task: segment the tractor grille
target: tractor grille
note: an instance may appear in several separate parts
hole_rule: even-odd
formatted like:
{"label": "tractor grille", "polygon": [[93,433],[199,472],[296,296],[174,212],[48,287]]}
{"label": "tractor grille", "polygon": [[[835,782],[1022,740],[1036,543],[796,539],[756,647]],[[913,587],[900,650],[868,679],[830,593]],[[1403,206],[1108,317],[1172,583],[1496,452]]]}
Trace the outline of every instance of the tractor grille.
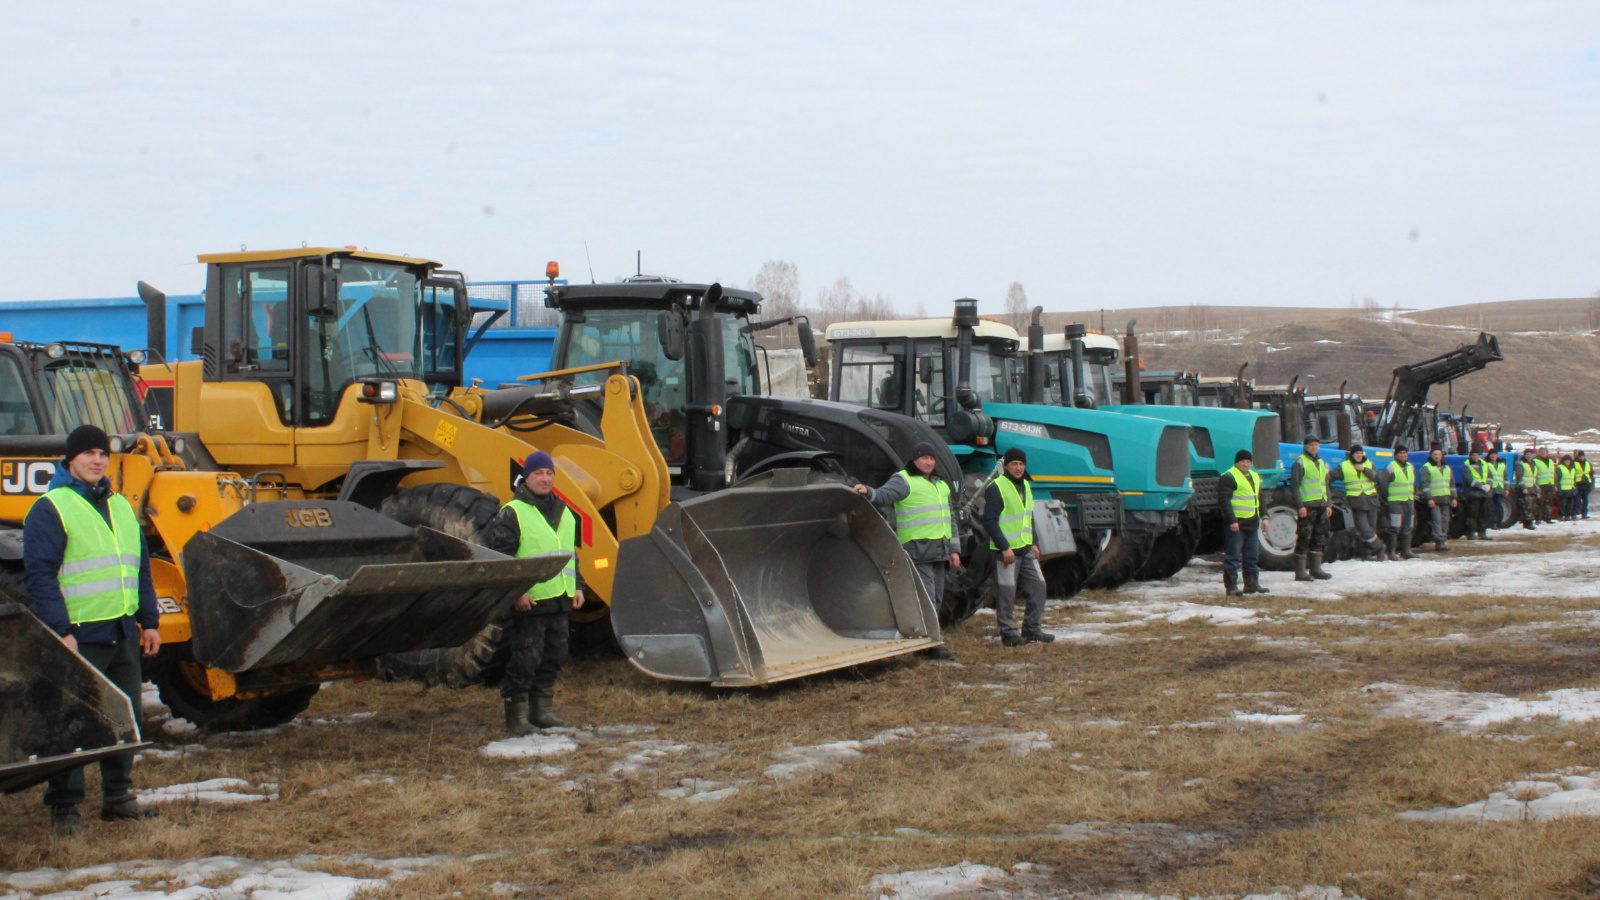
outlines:
{"label": "tractor grille", "polygon": [[1208,428],[1200,426],[1189,426],[1189,437],[1197,455],[1203,458],[1215,458],[1215,453],[1211,434]]}
{"label": "tractor grille", "polygon": [[1194,492],[1191,501],[1191,508],[1209,511],[1217,508],[1219,504],[1219,488],[1220,478],[1216,477],[1191,478],[1191,484]]}
{"label": "tractor grille", "polygon": [[1077,505],[1083,525],[1088,528],[1116,528],[1120,525],[1121,513],[1121,496],[1114,493],[1081,493],[1072,495],[1074,501]]}
{"label": "tractor grille", "polygon": [[1279,438],[1279,420],[1277,414],[1268,414],[1258,418],[1254,427],[1251,446],[1255,467],[1260,468],[1273,468],[1280,465]]}
{"label": "tractor grille", "polygon": [[1184,480],[1190,475],[1189,442],[1188,429],[1183,426],[1169,426],[1164,428],[1157,448],[1156,471],[1156,483],[1164,487],[1179,488],[1184,487]]}

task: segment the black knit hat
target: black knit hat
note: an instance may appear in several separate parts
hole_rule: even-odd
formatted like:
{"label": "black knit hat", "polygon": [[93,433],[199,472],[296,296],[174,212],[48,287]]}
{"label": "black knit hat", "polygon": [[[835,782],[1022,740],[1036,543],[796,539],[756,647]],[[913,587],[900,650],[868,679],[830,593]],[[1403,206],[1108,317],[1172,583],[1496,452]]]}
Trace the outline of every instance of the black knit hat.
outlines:
{"label": "black knit hat", "polygon": [[1306,435],[1303,440],[1303,445],[1308,445],[1314,443],[1320,444],[1321,442],[1320,438],[1315,435]]}
{"label": "black knit hat", "polygon": [[1019,448],[1014,447],[1007,450],[1003,457],[1003,463],[1009,463],[1015,461],[1019,461],[1026,463],[1027,459],[1025,451]]}
{"label": "black knit hat", "polygon": [[78,455],[90,450],[98,449],[110,454],[111,450],[108,436],[102,429],[90,424],[80,426],[71,432],[67,438],[66,451],[64,459],[68,463]]}
{"label": "black knit hat", "polygon": [[931,456],[937,459],[938,455],[935,447],[931,442],[922,441],[915,443],[907,460],[908,463],[924,456]]}
{"label": "black knit hat", "polygon": [[1249,449],[1241,449],[1236,453],[1234,462],[1237,463],[1241,461],[1248,460],[1253,461],[1253,455]]}

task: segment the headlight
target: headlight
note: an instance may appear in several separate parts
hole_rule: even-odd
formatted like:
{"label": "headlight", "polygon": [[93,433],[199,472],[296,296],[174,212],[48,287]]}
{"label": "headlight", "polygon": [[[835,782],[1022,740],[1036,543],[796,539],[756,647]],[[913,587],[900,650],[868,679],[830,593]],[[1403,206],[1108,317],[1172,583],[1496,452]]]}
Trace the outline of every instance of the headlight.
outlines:
{"label": "headlight", "polygon": [[146,351],[141,349],[135,349],[127,352],[126,356],[129,362],[137,366],[145,363],[148,357]]}
{"label": "headlight", "polygon": [[50,343],[45,350],[46,356],[51,359],[60,359],[65,356],[66,349],[61,343]]}
{"label": "headlight", "polygon": [[180,437],[174,439],[171,445],[171,449],[174,454],[183,454],[186,448],[186,442],[184,438]]}
{"label": "headlight", "polygon": [[120,435],[113,435],[109,436],[110,453],[117,454],[124,452],[125,444],[123,437]]}

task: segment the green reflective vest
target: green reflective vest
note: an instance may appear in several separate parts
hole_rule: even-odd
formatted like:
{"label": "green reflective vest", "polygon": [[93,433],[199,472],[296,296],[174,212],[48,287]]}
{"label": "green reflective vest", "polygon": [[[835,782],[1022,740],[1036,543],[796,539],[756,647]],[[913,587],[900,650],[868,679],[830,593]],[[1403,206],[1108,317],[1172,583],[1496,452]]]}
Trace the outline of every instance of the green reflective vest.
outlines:
{"label": "green reflective vest", "polygon": [[1527,490],[1535,490],[1538,485],[1538,473],[1535,459],[1523,458],[1519,460],[1518,473],[1518,485]]}
{"label": "green reflective vest", "polygon": [[1430,478],[1429,493],[1431,498],[1448,498],[1452,495],[1453,481],[1453,474],[1447,464],[1435,464],[1430,462],[1425,465]]}
{"label": "green reflective vest", "polygon": [[1591,483],[1593,482],[1592,465],[1588,460],[1584,460],[1575,462],[1580,478]]}
{"label": "green reflective vest", "polygon": [[1356,497],[1372,495],[1376,495],[1376,483],[1351,461],[1347,459],[1339,465],[1340,476],[1347,497]]}
{"label": "green reflective vest", "polygon": [[1299,488],[1299,499],[1301,503],[1327,500],[1327,485],[1330,472],[1329,467],[1318,458],[1302,455],[1299,461],[1302,466],[1303,473]]}
{"label": "green reflective vest", "polygon": [[1481,460],[1475,464],[1469,460],[1463,464],[1463,471],[1464,481],[1466,485],[1482,484],[1489,485],[1491,481],[1485,461]]}
{"label": "green reflective vest", "polygon": [[1575,489],[1576,483],[1576,472],[1574,467],[1570,465],[1558,465],[1556,474],[1557,476],[1557,486],[1559,490],[1567,491]]}
{"label": "green reflective vest", "polygon": [[543,513],[533,506],[520,500],[514,499],[506,504],[517,516],[520,538],[516,556],[520,558],[547,553],[564,552],[572,555],[560,573],[548,580],[535,584],[527,592],[527,596],[536,601],[572,595],[576,592],[575,530],[573,514],[569,506],[563,510],[557,528],[551,528]]}
{"label": "green reflective vest", "polygon": [[1230,499],[1230,506],[1236,520],[1260,518],[1260,502],[1261,478],[1253,469],[1246,471],[1240,470],[1236,465],[1223,475],[1233,480],[1233,489]]}
{"label": "green reflective vest", "polygon": [[[1032,519],[1033,501],[1031,483],[1024,481],[1021,495],[1009,477],[1002,476],[995,481],[1002,499],[1002,509],[998,520],[1001,531],[1012,550],[1033,545],[1033,523]],[[999,550],[998,545],[991,539],[991,549]]]}
{"label": "green reflective vest", "polygon": [[1507,475],[1507,463],[1503,460],[1487,461],[1490,486],[1494,490],[1502,491],[1506,488],[1508,480]]}
{"label": "green reflective vest", "polygon": [[1389,485],[1389,503],[1402,503],[1409,502],[1417,496],[1417,470],[1409,463],[1404,463],[1396,460],[1388,466],[1391,478]]}
{"label": "green reflective vest", "polygon": [[1554,471],[1555,465],[1553,461],[1546,459],[1536,459],[1535,464],[1537,475],[1537,483],[1542,486],[1548,485],[1553,486],[1555,482],[1555,475]]}
{"label": "green reflective vest", "polygon": [[894,504],[897,536],[902,544],[917,540],[938,540],[951,538],[953,534],[950,503],[951,488],[945,481],[901,473],[911,488],[908,496]]}
{"label": "green reflective vest", "polygon": [[136,614],[139,603],[139,577],[141,566],[141,539],[139,522],[126,498],[116,493],[109,495],[110,527],[96,508],[72,487],[64,486],[49,491],[43,497],[56,508],[68,540],[58,577],[69,619],[74,625],[116,619]]}

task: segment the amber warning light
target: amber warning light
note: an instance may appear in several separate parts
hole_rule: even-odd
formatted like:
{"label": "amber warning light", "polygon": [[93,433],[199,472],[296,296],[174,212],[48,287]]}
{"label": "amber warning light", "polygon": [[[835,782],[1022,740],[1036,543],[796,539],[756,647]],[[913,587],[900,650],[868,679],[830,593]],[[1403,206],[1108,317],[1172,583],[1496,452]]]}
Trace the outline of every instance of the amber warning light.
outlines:
{"label": "amber warning light", "polygon": [[547,279],[553,280],[559,277],[560,273],[559,263],[556,261],[548,261],[545,272]]}

